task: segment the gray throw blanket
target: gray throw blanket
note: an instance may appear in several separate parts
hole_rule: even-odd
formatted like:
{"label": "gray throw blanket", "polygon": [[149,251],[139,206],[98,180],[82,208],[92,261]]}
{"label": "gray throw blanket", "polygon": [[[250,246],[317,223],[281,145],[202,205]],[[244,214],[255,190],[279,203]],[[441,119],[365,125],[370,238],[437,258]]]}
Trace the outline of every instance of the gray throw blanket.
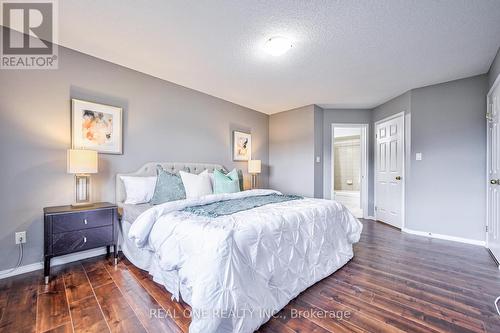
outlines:
{"label": "gray throw blanket", "polygon": [[304,198],[296,195],[284,195],[275,193],[267,195],[249,197],[238,199],[220,201],[204,205],[192,206],[183,209],[183,211],[192,213],[199,216],[210,217],[215,218],[220,216],[229,215],[239,212],[274,203],[277,203],[294,200],[300,200]]}

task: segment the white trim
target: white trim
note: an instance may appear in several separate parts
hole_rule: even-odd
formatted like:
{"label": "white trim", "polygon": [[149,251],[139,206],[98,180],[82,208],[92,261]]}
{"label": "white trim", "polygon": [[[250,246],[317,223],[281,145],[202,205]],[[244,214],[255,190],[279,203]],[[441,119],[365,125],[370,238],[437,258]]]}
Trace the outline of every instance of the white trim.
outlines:
{"label": "white trim", "polygon": [[[51,267],[60,265],[93,257],[101,255],[107,253],[105,248],[99,248],[97,249],[89,250],[76,253],[53,258],[51,261]],[[6,278],[38,270],[43,268],[43,262],[38,262],[22,266],[21,266],[11,273],[6,273],[12,270],[12,268],[0,271],[0,280]],[[5,273],[8,274],[1,275]]]}
{"label": "white trim", "polygon": [[386,117],[375,122],[374,125],[394,119],[405,115],[406,114],[406,110],[402,111],[393,115]]}
{"label": "white trim", "polygon": [[403,171],[402,198],[403,203],[402,206],[402,228],[404,228],[406,224],[406,197],[407,199],[406,192],[406,177],[410,175],[411,160],[412,156],[411,145],[411,112],[409,113],[403,112],[404,116],[404,142]]}
{"label": "white trim", "polygon": [[[486,145],[487,151],[486,158],[486,171],[485,169],[486,180],[485,184],[486,190],[486,211],[485,218],[486,216],[485,227],[485,243],[487,248],[489,248],[489,240],[488,233],[489,225],[489,211],[490,207],[489,196],[490,198],[489,189],[489,177],[490,177],[489,173],[490,169],[489,167],[491,158],[490,135],[490,128],[488,120],[486,118]],[[491,89],[487,96],[487,113],[491,112],[490,111],[490,103],[492,90]],[[500,79],[500,74],[497,80],[497,82],[499,77]]]}
{"label": "white trim", "polygon": [[373,195],[374,211],[375,219],[376,221],[377,212],[375,208],[377,205],[376,197],[377,189],[376,183],[377,175],[376,171],[377,165],[377,140],[376,136],[377,128],[377,124],[401,117],[403,120],[403,144],[402,188],[401,230],[405,229],[406,219],[406,175],[410,173],[406,169],[410,164],[407,158],[411,158],[411,144],[410,140],[411,122],[411,114],[404,111],[395,114],[379,120],[374,123],[373,131],[374,131],[374,147],[373,187],[374,191]]}
{"label": "white trim", "polygon": [[6,278],[30,272],[41,269],[43,269],[43,264],[42,262],[38,262],[32,264],[21,266],[14,271],[9,273],[6,273],[12,270],[12,268],[1,271],[0,272],[0,280]]}
{"label": "white trim", "polygon": [[335,127],[347,128],[352,127],[361,129],[361,177],[361,189],[360,194],[361,204],[361,208],[363,212],[363,218],[367,218],[369,213],[369,207],[368,203],[369,199],[368,186],[368,176],[369,172],[368,168],[369,154],[368,150],[369,140],[369,124],[363,123],[331,123],[331,138],[330,143],[331,145],[330,168],[329,172],[331,177],[330,190],[330,197],[333,201],[335,199],[334,180],[334,150],[335,132],[334,134]]}
{"label": "white trim", "polygon": [[376,218],[373,216],[368,216],[364,217],[364,219],[367,219],[371,220],[376,221]]}
{"label": "white trim", "polygon": [[334,191],[335,195],[335,196],[352,197],[358,197],[360,191],[345,191],[347,192],[339,191]]}
{"label": "white trim", "polygon": [[500,85],[500,73],[495,80],[487,95],[489,97],[493,92],[497,85]]}
{"label": "white trim", "polygon": [[[485,230],[490,229],[489,222],[489,204],[490,206],[489,199],[489,170],[490,161],[491,155],[490,138],[489,123],[486,119],[486,141],[487,153],[486,168],[485,172],[486,176],[485,178],[486,190],[486,213]],[[487,95],[487,113],[491,112],[490,111],[491,100],[491,96],[498,85],[500,85],[500,73],[495,80]],[[489,242],[488,231],[485,231],[485,246],[489,249]]]}
{"label": "white trim", "polygon": [[402,232],[414,235],[426,237],[451,241],[469,244],[479,246],[481,246],[485,247],[486,245],[485,241],[471,239],[459,237],[440,234],[433,233],[429,232],[417,231],[406,228],[401,228]]}

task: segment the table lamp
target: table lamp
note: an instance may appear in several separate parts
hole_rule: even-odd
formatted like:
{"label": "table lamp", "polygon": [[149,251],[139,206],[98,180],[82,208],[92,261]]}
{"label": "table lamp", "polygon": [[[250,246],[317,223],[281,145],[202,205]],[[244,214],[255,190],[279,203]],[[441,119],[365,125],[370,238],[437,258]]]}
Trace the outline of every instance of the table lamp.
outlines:
{"label": "table lamp", "polygon": [[248,163],[248,171],[251,175],[251,188],[253,189],[257,188],[257,175],[261,173],[261,160],[249,160]]}
{"label": "table lamp", "polygon": [[71,205],[75,207],[90,206],[91,204],[91,193],[90,174],[98,172],[98,155],[97,151],[76,149],[69,149],[67,152],[67,172],[75,175],[75,202]]}

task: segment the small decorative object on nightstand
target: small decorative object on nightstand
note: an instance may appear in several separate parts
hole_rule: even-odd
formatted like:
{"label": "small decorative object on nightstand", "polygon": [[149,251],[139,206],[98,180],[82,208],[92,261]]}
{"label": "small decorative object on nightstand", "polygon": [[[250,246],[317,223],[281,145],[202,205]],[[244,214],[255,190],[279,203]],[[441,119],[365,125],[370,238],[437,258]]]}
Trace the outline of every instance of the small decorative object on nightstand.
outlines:
{"label": "small decorative object on nightstand", "polygon": [[45,283],[48,283],[50,274],[50,261],[53,257],[106,246],[108,255],[110,254],[110,247],[114,246],[114,262],[117,263],[118,253],[117,245],[118,227],[118,213],[116,205],[109,203],[96,203],[90,206],[82,207],[65,206],[51,207],[44,208],[44,269]]}
{"label": "small decorative object on nightstand", "polygon": [[253,189],[257,188],[257,175],[261,173],[261,160],[249,160],[248,163],[248,171],[251,175],[251,188]]}

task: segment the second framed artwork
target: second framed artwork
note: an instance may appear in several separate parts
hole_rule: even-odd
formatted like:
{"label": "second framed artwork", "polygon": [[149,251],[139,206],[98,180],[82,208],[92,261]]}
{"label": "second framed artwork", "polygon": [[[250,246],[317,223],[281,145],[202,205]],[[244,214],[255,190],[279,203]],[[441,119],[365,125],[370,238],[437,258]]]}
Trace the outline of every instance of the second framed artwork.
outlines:
{"label": "second framed artwork", "polygon": [[252,142],[251,134],[238,131],[233,131],[233,161],[246,161],[251,160]]}
{"label": "second framed artwork", "polygon": [[122,108],[76,99],[72,99],[72,147],[75,149],[83,149],[94,150],[100,153],[111,154],[123,154]]}

